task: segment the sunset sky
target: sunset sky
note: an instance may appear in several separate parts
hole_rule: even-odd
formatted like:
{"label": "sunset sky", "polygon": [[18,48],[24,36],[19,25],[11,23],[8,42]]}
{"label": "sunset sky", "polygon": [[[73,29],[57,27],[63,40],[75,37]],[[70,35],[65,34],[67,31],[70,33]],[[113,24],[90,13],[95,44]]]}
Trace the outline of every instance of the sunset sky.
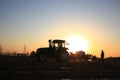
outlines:
{"label": "sunset sky", "polygon": [[120,4],[120,0],[0,0],[0,45],[2,46],[3,52],[9,51],[11,52],[15,51],[19,52],[23,52],[25,44],[27,48],[27,51],[31,52],[33,49],[34,51],[39,47],[47,47],[48,45],[48,39],[65,39],[71,36],[78,36],[84,38],[88,43],[88,50],[85,52],[99,56],[102,49],[105,53],[105,57],[114,56],[120,56]]}

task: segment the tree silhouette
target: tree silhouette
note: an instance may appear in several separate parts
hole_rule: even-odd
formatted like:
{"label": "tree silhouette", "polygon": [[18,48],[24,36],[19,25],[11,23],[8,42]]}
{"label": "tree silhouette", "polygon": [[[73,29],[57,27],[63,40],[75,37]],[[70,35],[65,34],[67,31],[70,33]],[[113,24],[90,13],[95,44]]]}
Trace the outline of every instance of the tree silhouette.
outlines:
{"label": "tree silhouette", "polygon": [[33,51],[30,53],[30,57],[35,57],[36,56],[36,52],[34,51]]}

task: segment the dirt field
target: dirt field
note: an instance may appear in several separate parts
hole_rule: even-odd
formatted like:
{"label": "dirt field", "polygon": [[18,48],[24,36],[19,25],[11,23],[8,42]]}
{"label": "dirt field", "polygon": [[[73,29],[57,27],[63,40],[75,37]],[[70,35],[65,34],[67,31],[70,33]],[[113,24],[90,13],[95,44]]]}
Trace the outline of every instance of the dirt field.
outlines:
{"label": "dirt field", "polygon": [[120,80],[120,58],[112,59],[106,59],[104,63],[99,62],[101,61],[91,62],[86,61],[78,62],[68,62],[62,63],[58,62],[53,59],[49,59],[48,61],[43,63],[36,60],[36,58],[24,57],[16,57],[4,56],[0,56],[0,80],[47,80],[65,80],[63,79],[72,80],[77,80],[75,79],[82,80],[93,80],[93,79],[97,80],[102,79],[110,80],[108,79],[115,80]]}

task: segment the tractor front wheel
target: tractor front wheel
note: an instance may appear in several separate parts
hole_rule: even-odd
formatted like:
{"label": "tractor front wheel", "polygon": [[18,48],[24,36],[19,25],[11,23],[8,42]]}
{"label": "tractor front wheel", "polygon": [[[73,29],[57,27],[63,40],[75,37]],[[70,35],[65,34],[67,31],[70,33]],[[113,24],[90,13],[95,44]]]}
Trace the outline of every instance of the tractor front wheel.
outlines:
{"label": "tractor front wheel", "polygon": [[44,54],[39,54],[38,56],[38,60],[42,62],[45,62],[47,60],[47,56]]}

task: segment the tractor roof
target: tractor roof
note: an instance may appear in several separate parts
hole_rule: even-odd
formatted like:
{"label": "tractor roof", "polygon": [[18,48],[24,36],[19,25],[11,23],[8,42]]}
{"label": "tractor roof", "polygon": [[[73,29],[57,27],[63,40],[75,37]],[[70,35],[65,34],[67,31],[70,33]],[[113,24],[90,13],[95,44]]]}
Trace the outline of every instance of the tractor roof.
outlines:
{"label": "tractor roof", "polygon": [[64,43],[66,41],[64,40],[53,40],[53,43]]}

